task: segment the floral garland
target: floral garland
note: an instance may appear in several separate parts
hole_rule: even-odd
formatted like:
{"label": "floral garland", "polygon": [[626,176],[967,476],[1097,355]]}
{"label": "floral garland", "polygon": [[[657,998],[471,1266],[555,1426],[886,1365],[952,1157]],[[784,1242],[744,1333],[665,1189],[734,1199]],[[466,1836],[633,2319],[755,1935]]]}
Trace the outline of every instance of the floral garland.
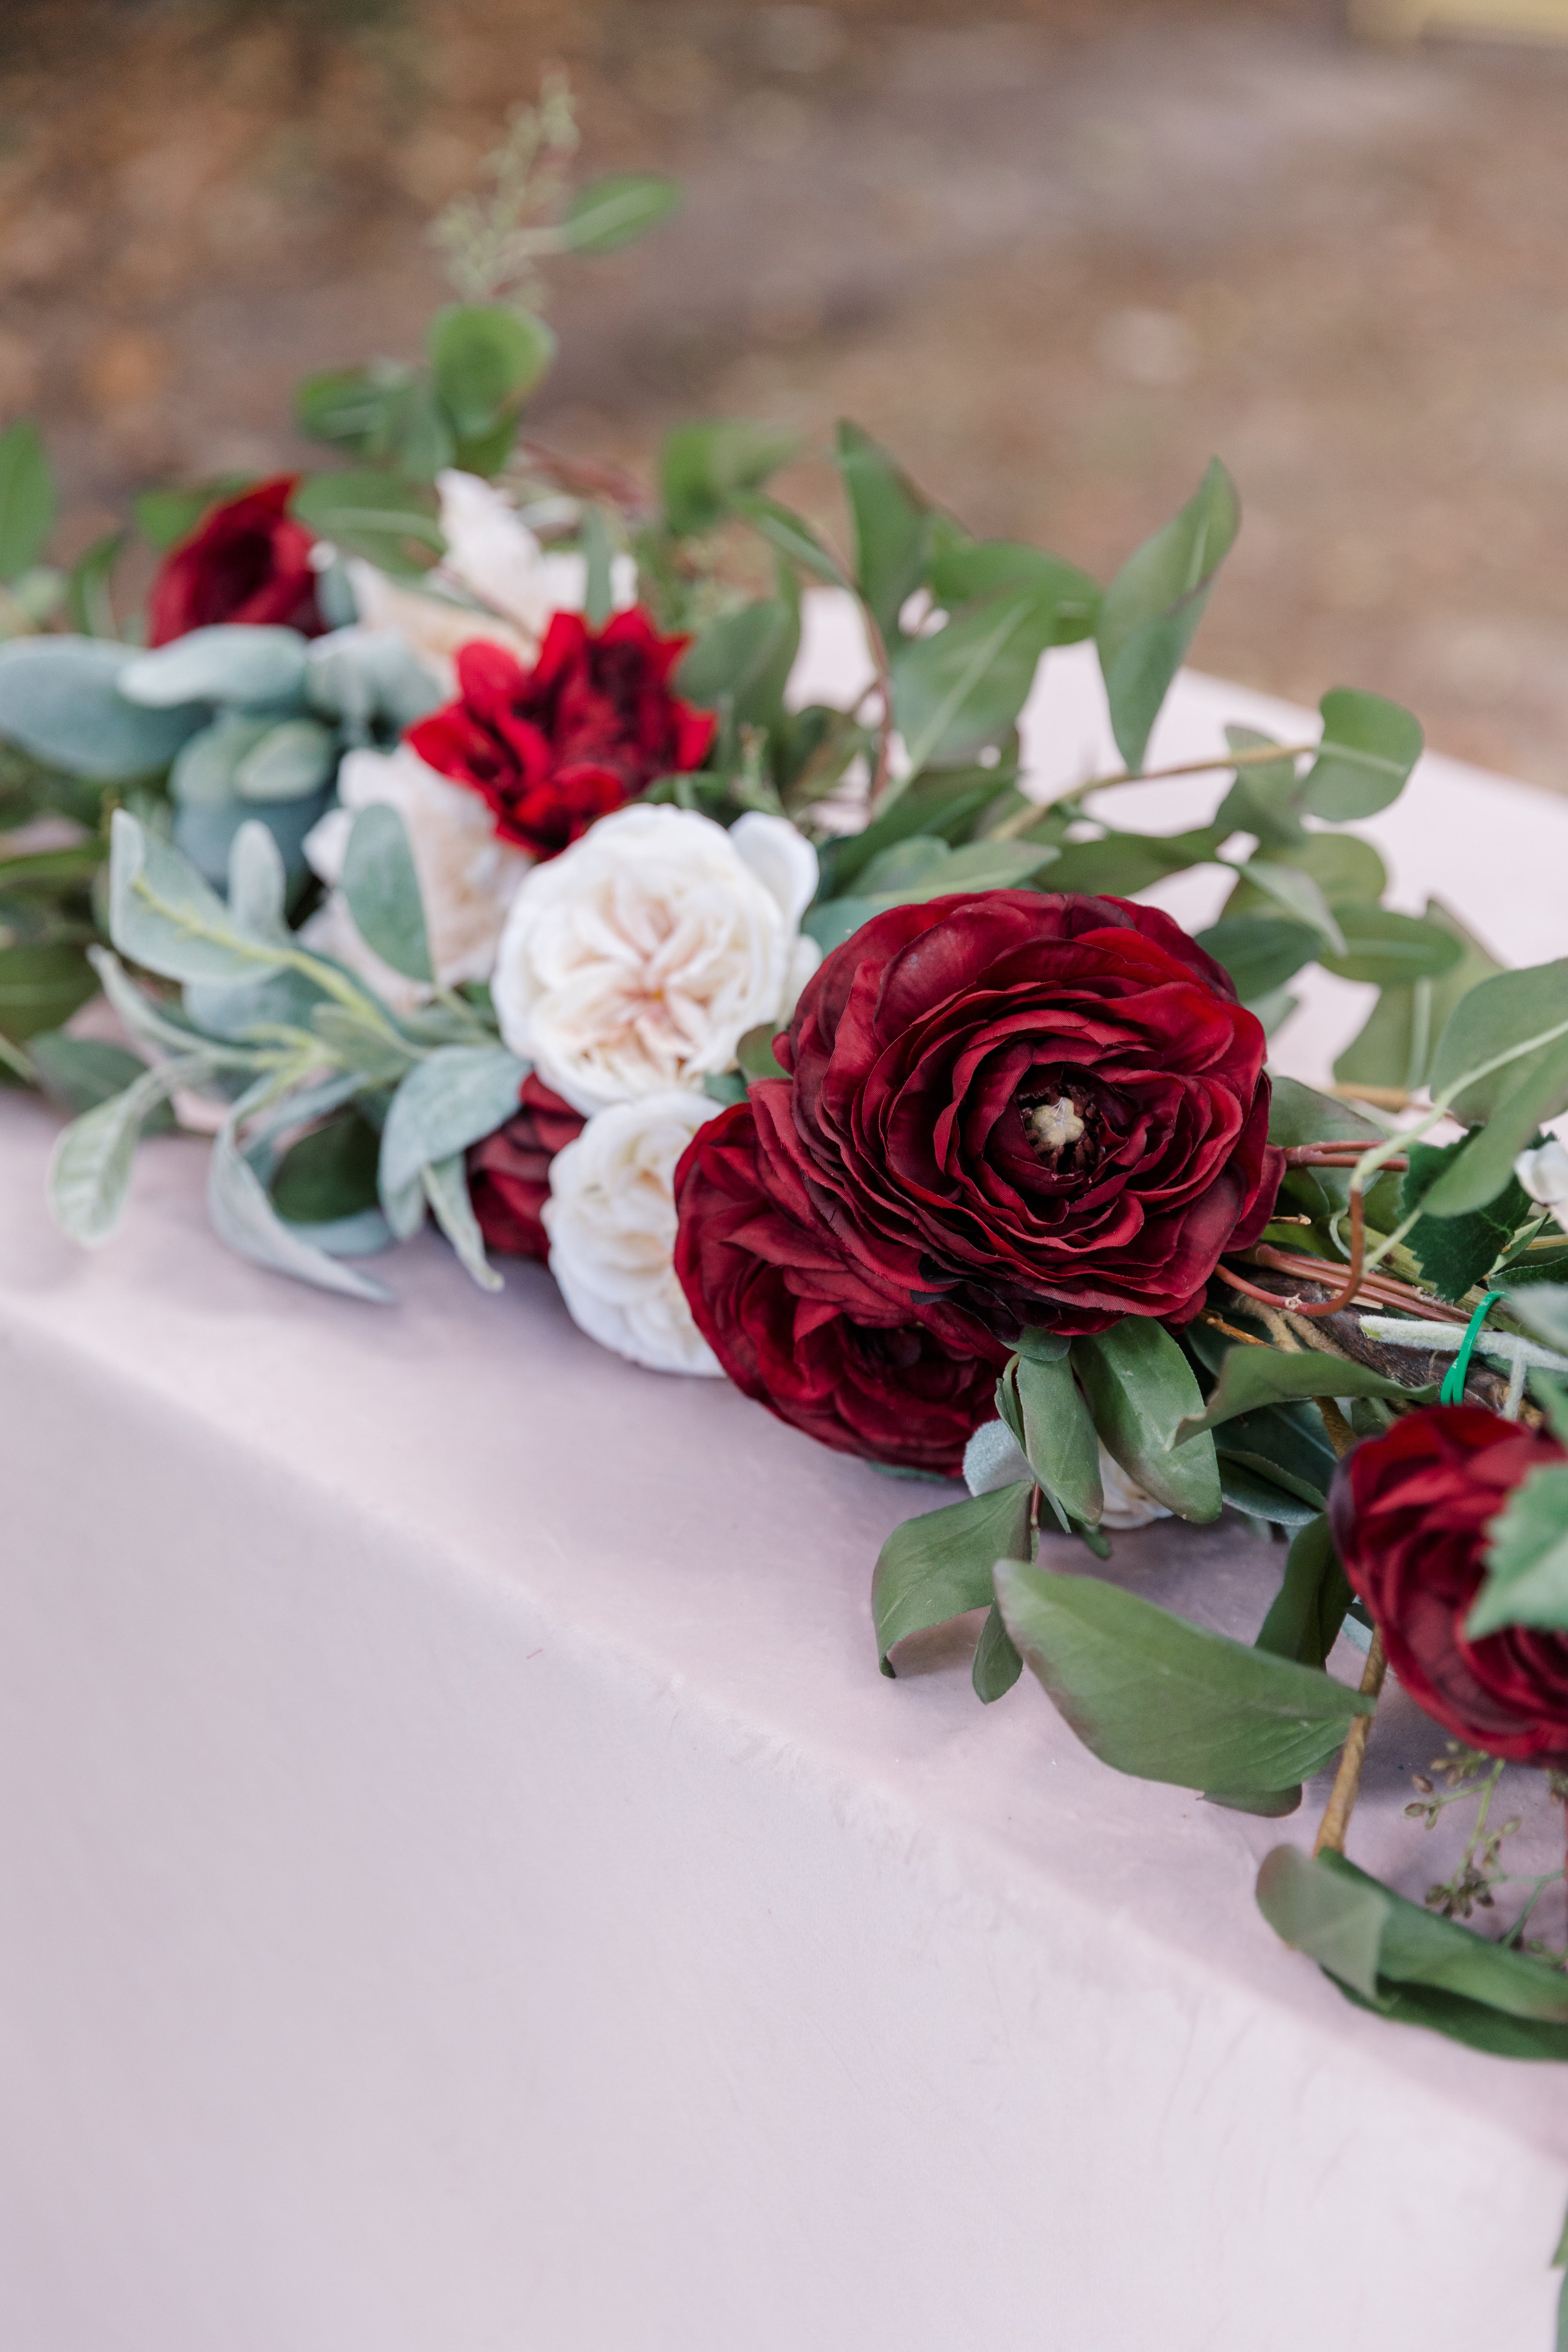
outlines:
{"label": "floral garland", "polygon": [[[437,320],[427,375],[376,365],[307,384],[300,417],[357,462],[345,469],[144,499],[144,527],[172,538],[146,599],[145,648],[101,622],[106,565],[72,579],[60,632],[36,562],[49,505],[30,427],[0,438],[12,637],[0,650],[0,734],[23,817],[0,864],[0,1055],[78,1114],[56,1150],[50,1197],[68,1234],[101,1244],[122,1210],[137,1134],[174,1113],[211,1132],[210,1213],[223,1239],[260,1264],[364,1300],[390,1296],[364,1263],[433,1219],[478,1283],[499,1286],[489,1253],[546,1259],[577,1325],[654,1370],[720,1377],[825,1445],[964,1490],[895,1530],[876,1567],[872,1607],[884,1671],[913,1635],[981,1608],[974,1687],[992,1702],[1028,1670],[1104,1763],[1272,1816],[1340,1759],[1314,1853],[1277,1847],[1258,1883],[1264,1916],[1358,2004],[1506,2056],[1568,2059],[1568,1954],[1528,1935],[1543,1873],[1497,1937],[1468,1923],[1514,1882],[1489,1811],[1505,1764],[1534,1765],[1568,1798],[1568,1155],[1545,1127],[1568,1108],[1568,961],[1503,971],[1448,909],[1392,913],[1371,844],[1340,828],[1391,803],[1422,749],[1415,721],[1373,694],[1332,692],[1310,746],[1231,731],[1211,823],[1176,836],[1117,830],[1089,812],[1089,796],[1133,778],[1239,519],[1224,469],[1104,587],[1041,550],[970,538],[856,427],[838,434],[847,553],[765,491],[789,440],[740,423],[672,434],[658,490],[513,443],[548,332],[514,305],[468,301]],[[1041,1551],[1045,1534],[1109,1555],[1108,1531],[1230,1507],[1286,1541],[1279,1591],[1250,1646]],[[1451,1738],[1407,1810],[1421,1821],[1474,1799],[1477,1825],[1455,1877],[1414,1905],[1344,1858],[1367,1731],[1388,1669]],[[1043,658],[1092,636],[1125,769],[1042,803],[1020,779],[1017,721]],[[1381,991],[1328,1096],[1265,1068],[1292,977],[1311,961]],[[792,698],[804,584],[854,599],[873,681],[847,709]],[[572,197],[550,148],[542,250],[593,249],[668,208],[655,183],[613,182]],[[1226,911],[1197,939],[1135,894],[1200,864],[1230,869]],[[132,1049],[64,1021],[99,982]],[[1342,1631],[1365,1652],[1358,1689],[1328,1669]]]}

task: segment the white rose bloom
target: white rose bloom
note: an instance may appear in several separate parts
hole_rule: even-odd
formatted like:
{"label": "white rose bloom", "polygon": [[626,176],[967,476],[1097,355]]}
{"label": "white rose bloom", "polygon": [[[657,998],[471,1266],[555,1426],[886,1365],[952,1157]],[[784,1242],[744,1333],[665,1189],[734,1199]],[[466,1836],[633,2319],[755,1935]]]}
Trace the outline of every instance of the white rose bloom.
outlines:
{"label": "white rose bloom", "polygon": [[1559,1226],[1568,1233],[1568,1152],[1561,1139],[1553,1137],[1545,1145],[1521,1152],[1515,1161],[1514,1173],[1522,1189],[1535,1202],[1549,1208]]}
{"label": "white rose bloom", "polygon": [[[458,598],[475,598],[483,609],[399,584],[361,560],[347,567],[362,619],[374,627],[396,631],[440,671],[447,693],[456,690],[452,658],[462,644],[479,638],[500,643],[523,661],[531,661],[552,612],[582,610],[586,600],[586,562],[582,554],[547,551],[502,495],[478,477],[449,467],[438,475],[439,520],[447,552],[429,578],[434,587],[448,586]],[[612,559],[612,602],[620,610],[636,602],[636,565],[628,555]]]}
{"label": "white rose bloom", "polygon": [[[440,987],[489,979],[507,912],[531,861],[526,853],[497,838],[492,814],[481,795],[435,772],[405,743],[389,755],[367,749],[350,751],[341,764],[338,780],[339,807],[326,813],[303,845],[311,867],[325,883],[338,885],[355,814],[367,806],[383,803],[396,808],[406,827],[424,907],[432,966]],[[349,964],[390,997],[414,1002],[427,992],[392,974],[362,940],[336,887],[327,903],[306,929],[314,944]]]}
{"label": "white rose bloom", "polygon": [[1099,1462],[1104,1501],[1100,1525],[1110,1531],[1126,1531],[1146,1526],[1155,1520],[1172,1516],[1171,1510],[1154,1501],[1121,1467],[1101,1444],[1099,1450]]}
{"label": "white rose bloom", "polygon": [[696,1328],[672,1264],[677,1222],[673,1195],[674,1169],[697,1129],[718,1112],[719,1105],[689,1090],[668,1090],[599,1110],[574,1141],[556,1154],[550,1170],[551,1196],[542,1213],[551,1243],[550,1265],[572,1318],[591,1338],[630,1360],[658,1370],[721,1377],[721,1369]]}
{"label": "white rose bloom", "polygon": [[502,1036],[515,1053],[536,1065],[541,1077],[583,1114],[673,1088],[700,1088],[705,1076],[731,1067],[740,1038],[753,1026],[786,1019],[820,952],[798,928],[818,882],[816,851],[786,819],[749,812],[729,831],[700,814],[645,803],[605,816],[560,856],[534,867],[517,892],[497,953],[492,989]]}

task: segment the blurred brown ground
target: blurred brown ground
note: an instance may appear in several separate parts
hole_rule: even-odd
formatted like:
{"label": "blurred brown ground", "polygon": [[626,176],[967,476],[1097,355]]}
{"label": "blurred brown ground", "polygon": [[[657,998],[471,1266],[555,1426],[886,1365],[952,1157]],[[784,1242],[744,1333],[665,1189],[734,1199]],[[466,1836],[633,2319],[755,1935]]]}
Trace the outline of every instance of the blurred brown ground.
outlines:
{"label": "blurred brown ground", "polygon": [[[68,488],[68,549],[107,528],[137,485],[299,457],[287,424],[289,387],[306,368],[415,349],[441,281],[423,224],[460,187],[548,57],[568,64],[582,100],[585,169],[663,166],[687,183],[684,214],[639,248],[560,269],[553,309],[564,356],[531,417],[541,436],[647,463],[665,424],[682,413],[750,414],[797,424],[818,441],[837,413],[856,415],[975,529],[1037,539],[1104,573],[1185,495],[1216,449],[1239,478],[1248,520],[1196,649],[1204,667],[1308,700],[1338,681],[1378,688],[1413,704],[1440,747],[1568,790],[1568,51],[1447,46],[1389,55],[1352,43],[1334,1],[846,0],[837,9],[680,0],[7,0],[0,13],[0,415],[37,415]],[[805,463],[788,487],[828,517],[826,473]]]}

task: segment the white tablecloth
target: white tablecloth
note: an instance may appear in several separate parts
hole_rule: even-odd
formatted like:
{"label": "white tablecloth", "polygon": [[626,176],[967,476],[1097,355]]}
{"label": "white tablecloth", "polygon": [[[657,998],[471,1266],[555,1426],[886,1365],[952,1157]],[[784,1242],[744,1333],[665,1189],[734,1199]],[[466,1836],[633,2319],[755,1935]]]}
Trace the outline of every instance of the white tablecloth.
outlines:
{"label": "white tablecloth", "polygon": [[[820,1451],[723,1386],[639,1372],[577,1335],[539,1268],[482,1298],[429,1237],[391,1262],[401,1304],[384,1311],[307,1292],[227,1256],[204,1229],[201,1145],[172,1138],[147,1148],[122,1234],[92,1257],[58,1237],[40,1204],[51,1118],[16,1098],[0,1105],[0,1431],[5,1473],[0,1791],[0,2343],[19,2352],[1302,2352],[1352,2338],[1384,2352],[1546,2352],[1555,2283],[1545,2269],[1568,2194],[1568,2092],[1558,2070],[1495,2061],[1357,2013],[1254,1912],[1257,1858],[1317,1819],[1262,1823],[1102,1769],[1027,1680],[989,1711],[972,1698],[962,1637],[942,1634],[898,1683],[877,1675],[868,1611],[869,1567],[889,1526],[942,1496]],[[1504,865],[1526,898],[1478,909],[1519,961],[1562,946],[1563,809],[1430,762],[1409,803],[1371,829],[1396,841],[1405,904],[1442,860],[1447,814],[1487,795],[1499,821],[1462,852],[1473,907]],[[1113,1572],[1251,1637],[1281,1559],[1234,1522],[1122,1539]],[[1380,1721],[1352,1853],[1377,1869],[1409,1849],[1397,1808],[1433,1735],[1396,1693]],[[1258,698],[1187,681],[1167,740],[1258,714]],[[1090,700],[1083,691],[1057,743],[1076,763]],[[1496,838],[1521,812],[1535,847]]]}

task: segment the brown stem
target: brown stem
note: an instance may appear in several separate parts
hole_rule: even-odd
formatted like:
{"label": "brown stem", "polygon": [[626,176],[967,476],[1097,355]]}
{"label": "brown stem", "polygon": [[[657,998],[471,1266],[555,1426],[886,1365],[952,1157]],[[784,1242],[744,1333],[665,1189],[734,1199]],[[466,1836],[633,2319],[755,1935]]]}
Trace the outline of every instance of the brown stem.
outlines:
{"label": "brown stem", "polygon": [[[1287,1165],[1296,1167],[1331,1166],[1353,1167],[1362,1156],[1365,1147],[1360,1144],[1326,1142],[1308,1144],[1284,1148],[1283,1156]],[[1407,1156],[1399,1155],[1380,1162],[1382,1169],[1401,1173],[1408,1168]]]}
{"label": "brown stem", "polygon": [[[1462,1324],[1469,1319],[1467,1312],[1431,1297],[1396,1278],[1379,1270],[1362,1276],[1361,1294],[1372,1304],[1397,1307],[1428,1319],[1452,1321]],[[1310,1281],[1326,1287],[1331,1269],[1327,1261],[1301,1254],[1286,1252],[1269,1244],[1257,1244],[1250,1255],[1258,1265],[1285,1274],[1299,1281]],[[1275,1294],[1275,1304],[1284,1303]]]}
{"label": "brown stem", "polygon": [[1333,1084],[1322,1090],[1339,1099],[1366,1102],[1374,1106],[1396,1110],[1409,1108],[1415,1098],[1408,1089],[1384,1086],[1370,1085]]}
{"label": "brown stem", "polygon": [[1354,1433],[1334,1399],[1325,1396],[1316,1400],[1325,1430],[1338,1459],[1343,1459],[1352,1450],[1357,1442]]}
{"label": "brown stem", "polygon": [[[1318,1831],[1313,1849],[1314,1856],[1329,1850],[1342,1854],[1350,1819],[1356,1801],[1373,1715],[1362,1715],[1353,1719],[1342,1753],[1332,1789]],[[1359,1692],[1376,1700],[1384,1683],[1387,1664],[1381,1633],[1374,1629]]]}
{"label": "brown stem", "polygon": [[1135,772],[1127,770],[1086,781],[1058,793],[1049,801],[1037,804],[1042,808],[1114,786],[1153,782],[1226,770],[1240,770],[1312,755],[1320,748],[1315,743],[1297,746],[1265,746],[1170,765],[1152,771]]}

